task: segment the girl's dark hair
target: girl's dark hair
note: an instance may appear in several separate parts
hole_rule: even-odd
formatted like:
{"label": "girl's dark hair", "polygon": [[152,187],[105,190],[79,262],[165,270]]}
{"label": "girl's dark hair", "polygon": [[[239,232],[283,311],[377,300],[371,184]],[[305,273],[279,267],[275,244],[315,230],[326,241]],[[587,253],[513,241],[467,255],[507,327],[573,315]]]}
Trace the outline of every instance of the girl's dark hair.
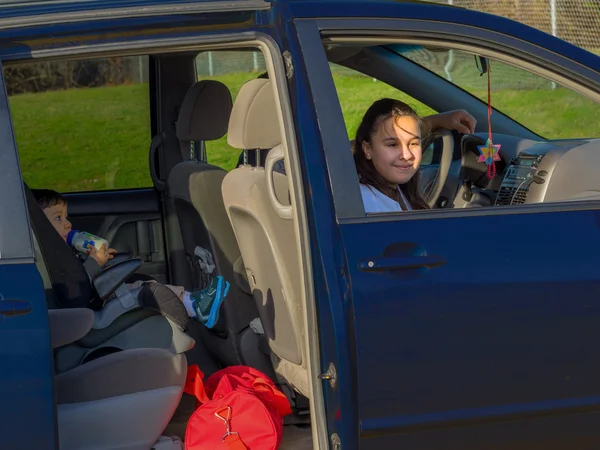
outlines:
{"label": "girl's dark hair", "polygon": [[[363,148],[363,142],[370,143],[372,137],[385,120],[390,118],[411,117],[417,120],[424,135],[423,122],[412,108],[399,100],[384,98],[373,103],[366,112],[357,130],[354,147],[354,159],[360,183],[371,186],[402,205],[400,193],[397,188],[392,187],[384,177],[378,173],[372,161],[366,158]],[[420,194],[419,189],[419,173],[418,170],[411,179],[399,187],[413,209],[430,209]]]}
{"label": "girl's dark hair", "polygon": [[66,199],[62,195],[57,192],[53,190],[47,189],[32,189],[31,191],[36,200],[41,208],[41,209],[45,209],[56,205],[63,204],[67,204]]}

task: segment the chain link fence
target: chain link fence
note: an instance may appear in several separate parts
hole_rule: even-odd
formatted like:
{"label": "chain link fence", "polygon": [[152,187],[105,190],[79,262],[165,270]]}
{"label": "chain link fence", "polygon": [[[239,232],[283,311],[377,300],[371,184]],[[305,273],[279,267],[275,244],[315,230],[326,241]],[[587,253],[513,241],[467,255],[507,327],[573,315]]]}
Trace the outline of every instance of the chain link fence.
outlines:
{"label": "chain link fence", "polygon": [[[446,4],[505,17],[520,22],[556,36],[594,53],[600,54],[600,0],[426,0],[435,3]],[[484,99],[487,86],[487,78],[475,76],[475,62],[473,56],[465,52],[451,50],[437,53],[423,49],[407,52],[404,56],[424,66],[441,76]],[[492,74],[492,91],[524,91],[556,89],[555,84],[543,78],[506,64],[494,60]]]}
{"label": "chain link fence", "polygon": [[551,34],[594,53],[600,54],[600,0],[427,0],[436,3],[450,4],[459,7],[499,15],[520,22]]}
{"label": "chain link fence", "polygon": [[[600,0],[426,0],[434,3],[447,4],[502,16],[518,21],[546,32],[595,53],[600,54]],[[196,59],[197,73],[199,77],[216,76],[240,72],[262,72],[266,70],[263,56],[255,52],[247,51],[203,52]],[[341,67],[335,66],[334,71],[345,72]],[[443,67],[449,61],[445,60],[441,63]],[[444,72],[444,68],[440,68],[440,72]]]}
{"label": "chain link fence", "polygon": [[210,77],[228,74],[253,72],[257,73],[266,71],[266,64],[262,53],[255,51],[244,51],[234,50],[232,51],[216,51],[218,52],[207,51],[199,54],[196,58],[196,69],[198,78]]}

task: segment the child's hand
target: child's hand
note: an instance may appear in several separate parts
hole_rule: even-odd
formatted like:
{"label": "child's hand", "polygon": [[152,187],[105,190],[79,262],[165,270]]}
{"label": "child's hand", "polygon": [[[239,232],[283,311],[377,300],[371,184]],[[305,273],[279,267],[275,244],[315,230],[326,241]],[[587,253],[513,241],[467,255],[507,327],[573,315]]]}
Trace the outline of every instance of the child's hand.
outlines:
{"label": "child's hand", "polygon": [[96,249],[96,247],[91,247],[87,254],[96,261],[100,267],[104,266],[112,256],[109,251],[113,249],[107,249],[105,243],[99,248],[101,249]]}
{"label": "child's hand", "polygon": [[112,248],[108,248],[109,260],[111,260],[115,257],[113,256],[119,252],[117,250]]}

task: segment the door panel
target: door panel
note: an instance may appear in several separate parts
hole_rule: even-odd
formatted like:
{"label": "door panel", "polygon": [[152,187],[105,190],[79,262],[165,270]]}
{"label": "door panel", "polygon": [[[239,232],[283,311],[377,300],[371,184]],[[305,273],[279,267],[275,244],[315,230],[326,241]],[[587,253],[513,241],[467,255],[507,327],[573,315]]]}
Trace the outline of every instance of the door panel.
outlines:
{"label": "door panel", "polygon": [[164,235],[160,210],[160,202],[157,192],[153,189],[141,189],[137,190],[113,191],[103,191],[66,194],[69,206],[69,218],[74,228],[84,230],[102,237],[108,240],[111,246],[121,252],[125,252],[143,258],[144,264],[137,272],[150,276],[163,283],[167,282],[167,263],[165,253]]}
{"label": "door panel", "polygon": [[[55,444],[55,417],[53,371],[46,302],[42,282],[35,265],[31,264],[0,264],[0,399],[0,447],[9,449],[38,449],[49,450],[57,448]],[[21,311],[16,315],[8,311],[7,303],[14,300],[29,303],[30,309]]]}
{"label": "door panel", "polygon": [[53,450],[57,448],[56,415],[54,388],[54,375],[47,309],[42,281],[34,263],[33,247],[17,154],[2,68],[0,63],[0,212],[0,296],[0,449],[28,449]]}
{"label": "door panel", "polygon": [[[524,419],[565,414],[564,418],[550,421],[561,429],[563,439],[577,436],[585,427],[588,441],[600,447],[600,433],[592,431],[593,420],[577,422],[569,414],[600,411],[600,366],[596,357],[600,333],[600,238],[600,211],[580,211],[451,218],[432,220],[404,220],[343,224],[341,228],[350,270],[357,346],[358,404],[362,438],[360,448],[380,448],[383,443],[408,448],[436,448],[434,436],[445,436],[446,448],[481,448],[481,442],[470,441],[471,426],[486,424],[492,434],[502,430],[525,428]],[[521,439],[507,438],[506,444],[547,444],[546,427],[531,426]],[[467,427],[461,430],[445,431],[457,426]],[[516,420],[519,425],[499,425]]]}
{"label": "door panel", "polygon": [[[392,435],[382,436],[372,440],[368,447],[376,449],[399,448],[411,450],[462,450],[466,449],[491,450],[533,450],[537,449],[550,450],[594,450],[598,448],[596,435],[598,422],[600,414],[594,414],[548,417],[527,421],[518,421],[480,425],[468,428],[456,427],[423,433],[413,433],[402,436]],[[570,431],[564,434],[565,429]]]}
{"label": "door panel", "polygon": [[[322,19],[294,20],[303,55],[312,104],[320,135],[319,146],[305,149],[310,156],[321,147],[330,186],[320,192],[311,183],[310,204],[321,207],[314,219],[322,248],[333,232],[326,233],[328,206],[320,199],[331,196],[343,241],[352,299],[338,303],[344,314],[331,313],[336,334],[348,329],[355,337],[339,342],[340,368],[348,356],[351,370],[338,370],[339,386],[327,390],[356,401],[343,428],[343,447],[352,446],[355,430],[359,449],[571,449],[600,448],[597,418],[600,412],[600,365],[595,357],[600,336],[600,276],[597,269],[600,258],[600,213],[595,211],[567,211],[564,205],[540,207],[535,214],[530,206],[516,207],[505,215],[458,211],[436,214],[405,213],[379,219],[366,218],[352,156],[347,149],[347,128],[324,50],[323,36],[334,40],[363,35],[408,38],[485,47],[486,56],[509,56],[551,71],[560,85],[561,75],[595,93],[600,83],[599,58],[516,23],[500,25],[497,17],[440,6],[391,2],[377,7],[377,19],[363,18],[358,6],[345,8],[346,17]],[[442,112],[462,107],[478,117],[486,118],[487,104],[447,91],[447,96],[428,88],[427,74],[402,67],[402,91]],[[531,134],[502,114],[491,115],[493,132],[527,136]],[[315,156],[305,170],[316,180],[320,162]],[[337,301],[335,295],[316,298],[320,305]],[[323,355],[333,344],[320,336]],[[391,265],[394,270],[374,271],[381,264]],[[344,374],[354,382],[356,389],[348,389]],[[343,268],[337,280],[345,282]],[[327,409],[338,406],[328,399]],[[427,267],[423,262],[444,263]]]}

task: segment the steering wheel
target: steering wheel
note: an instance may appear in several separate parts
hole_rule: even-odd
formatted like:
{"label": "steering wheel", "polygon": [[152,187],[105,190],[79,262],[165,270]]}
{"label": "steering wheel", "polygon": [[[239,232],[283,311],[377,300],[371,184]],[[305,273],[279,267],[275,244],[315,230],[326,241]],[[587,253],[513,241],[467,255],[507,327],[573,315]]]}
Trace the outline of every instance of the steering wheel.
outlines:
{"label": "steering wheel", "polygon": [[430,137],[430,142],[441,138],[442,142],[442,153],[438,171],[435,177],[427,185],[424,190],[424,199],[431,209],[434,207],[440,196],[449,174],[453,157],[454,149],[454,136],[450,131],[443,129],[432,133]]}

